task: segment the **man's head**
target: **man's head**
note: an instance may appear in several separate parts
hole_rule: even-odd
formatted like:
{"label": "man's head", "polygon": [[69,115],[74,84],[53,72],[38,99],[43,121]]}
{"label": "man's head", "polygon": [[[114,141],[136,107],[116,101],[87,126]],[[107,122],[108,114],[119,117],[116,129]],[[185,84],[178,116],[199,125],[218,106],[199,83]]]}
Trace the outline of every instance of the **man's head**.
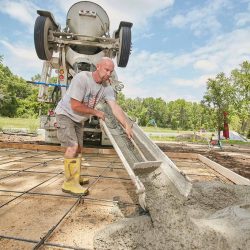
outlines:
{"label": "man's head", "polygon": [[114,64],[112,60],[108,57],[102,57],[98,63],[97,62],[96,69],[96,73],[99,79],[98,78],[98,82],[104,82],[106,81],[110,78],[112,73],[114,69]]}

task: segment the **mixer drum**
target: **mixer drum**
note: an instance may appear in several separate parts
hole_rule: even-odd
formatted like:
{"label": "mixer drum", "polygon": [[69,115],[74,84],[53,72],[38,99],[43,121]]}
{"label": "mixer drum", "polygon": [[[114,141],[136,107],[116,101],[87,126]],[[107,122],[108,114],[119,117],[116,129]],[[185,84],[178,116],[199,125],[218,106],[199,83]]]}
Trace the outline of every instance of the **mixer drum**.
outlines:
{"label": "mixer drum", "polygon": [[[72,5],[67,14],[67,24],[69,28],[69,32],[71,32],[75,34],[90,36],[102,37],[103,36],[109,32],[109,27],[110,23],[108,15],[102,7],[95,3],[87,1],[82,1],[76,3]],[[77,37],[77,39],[81,39],[81,37]]]}

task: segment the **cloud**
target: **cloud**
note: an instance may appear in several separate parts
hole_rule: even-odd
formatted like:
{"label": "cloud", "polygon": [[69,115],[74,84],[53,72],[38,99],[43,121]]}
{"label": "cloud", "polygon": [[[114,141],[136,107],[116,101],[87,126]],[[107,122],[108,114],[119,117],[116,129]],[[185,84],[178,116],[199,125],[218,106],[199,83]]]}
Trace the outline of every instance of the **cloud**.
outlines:
{"label": "cloud", "polygon": [[250,29],[248,28],[246,29],[239,29],[235,30],[230,33],[222,35],[218,37],[205,46],[202,47],[193,52],[193,56],[200,59],[207,60],[211,63],[211,62],[219,67],[215,67],[215,72],[224,71],[226,74],[244,60],[249,60],[250,56],[250,46],[249,42],[250,36]]}
{"label": "cloud", "polygon": [[[206,85],[207,79],[215,77],[218,73],[223,72],[228,75],[233,69],[238,67],[244,60],[250,60],[250,29],[239,29],[230,33],[222,35],[206,45],[195,50],[189,53],[184,53],[177,56],[173,54],[161,52],[152,53],[148,51],[139,51],[137,50],[133,52],[126,68],[127,69],[117,69],[119,79],[125,83],[125,94],[132,97],[141,96],[167,96],[169,86],[173,94],[175,86],[183,86],[183,88],[189,88],[190,96],[194,89],[202,88]],[[193,72],[192,67],[197,71]],[[179,97],[183,97],[180,93]]]}
{"label": "cloud", "polygon": [[207,72],[211,71],[214,72],[217,68],[218,70],[218,65],[214,62],[207,60],[199,60],[195,62],[193,66],[194,68],[195,69],[203,71],[209,71]]}
{"label": "cloud", "polygon": [[246,13],[240,13],[236,15],[235,16],[234,18],[236,22],[236,25],[239,27],[245,26],[249,24],[250,23],[250,19],[249,12],[244,12]]}
{"label": "cloud", "polygon": [[42,68],[42,63],[43,62],[38,59],[34,48],[29,47],[31,46],[26,46],[14,43],[11,43],[5,40],[0,40],[0,44],[1,44],[8,50],[5,50],[6,52],[4,56],[4,60],[6,64],[11,69],[14,74],[17,74],[27,79],[36,74],[41,72]]}
{"label": "cloud", "polygon": [[36,11],[38,8],[35,4],[30,1],[26,1],[24,0],[22,1],[0,1],[0,12],[6,14],[12,18],[23,24],[28,26],[29,28],[34,26],[34,21],[37,14],[36,15]]}
{"label": "cloud", "polygon": [[211,74],[211,75],[204,74],[206,75],[202,75],[196,78],[189,79],[183,78],[174,78],[169,81],[175,86],[176,85],[184,87],[184,86],[187,87],[198,88],[206,85],[206,83],[209,78],[212,78],[216,75]]}
{"label": "cloud", "polygon": [[[167,80],[165,79],[160,86],[155,85],[153,81],[151,83],[151,89],[145,82],[145,87],[136,85],[137,84],[126,84],[126,82],[123,83],[125,83],[125,87],[123,91],[126,97],[135,98],[137,97],[144,98],[150,97],[157,98],[161,97],[163,100],[168,101],[176,100],[177,99],[182,98],[188,101],[196,102],[200,101],[198,97],[193,95],[192,91],[189,93],[180,93],[180,91],[175,87],[177,87],[173,82],[168,79]],[[182,86],[184,85],[179,85]],[[189,86],[191,85],[186,85]]]}
{"label": "cloud", "polygon": [[168,26],[176,28],[190,28],[190,30],[195,34],[193,35],[200,36],[206,34],[209,32],[213,34],[218,32],[220,30],[221,26],[221,25],[218,19],[217,15],[219,15],[220,11],[230,7],[230,1],[226,0],[216,0],[211,1],[207,1],[204,5],[204,7],[189,9],[187,9],[187,13],[183,14],[176,14],[168,23],[167,21]]}

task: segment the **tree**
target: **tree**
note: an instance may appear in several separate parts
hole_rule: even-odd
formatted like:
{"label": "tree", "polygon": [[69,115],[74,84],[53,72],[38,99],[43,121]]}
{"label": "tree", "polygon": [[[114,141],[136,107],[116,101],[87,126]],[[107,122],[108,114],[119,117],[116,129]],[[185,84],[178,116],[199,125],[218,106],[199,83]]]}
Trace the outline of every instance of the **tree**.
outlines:
{"label": "tree", "polygon": [[31,81],[41,81],[41,75],[39,74],[34,75],[32,78],[31,76]]}
{"label": "tree", "polygon": [[[228,78],[226,77],[224,73],[218,73],[215,79],[208,79],[207,84],[207,89],[203,98],[202,102],[211,112],[215,114],[217,129],[218,133],[218,137],[220,140],[220,132],[223,127],[224,117],[224,112],[228,112],[230,108],[231,107],[229,106],[234,104],[235,96],[235,89]],[[213,117],[212,115],[211,118]]]}
{"label": "tree", "polygon": [[177,99],[177,100],[169,102],[167,105],[168,110],[167,115],[167,124],[173,129],[183,129],[183,130],[192,128],[191,127],[190,122],[190,109],[191,103],[189,103],[183,99]]}
{"label": "tree", "polygon": [[8,117],[38,117],[38,108],[40,104],[37,101],[38,87],[30,84],[27,84],[25,80],[15,75],[10,71],[8,67],[4,66],[2,62],[0,62],[0,115]]}
{"label": "tree", "polygon": [[250,133],[250,63],[246,61],[240,65],[241,69],[234,69],[231,73],[231,79],[233,83],[236,93],[235,97],[236,99],[235,103],[236,105],[236,113],[240,120],[241,124],[240,132],[244,134],[248,133],[247,132],[248,128]]}
{"label": "tree", "polygon": [[194,102],[195,103],[191,103],[190,107],[189,118],[190,126],[194,132],[201,129],[203,127],[204,123],[204,109],[201,104]]}
{"label": "tree", "polygon": [[161,98],[157,98],[155,99],[151,97],[149,97],[142,100],[142,108],[144,111],[143,113],[144,117],[142,117],[143,120],[145,125],[152,123],[153,120],[157,125],[159,127],[165,127],[166,125],[167,117],[167,113],[166,102]]}

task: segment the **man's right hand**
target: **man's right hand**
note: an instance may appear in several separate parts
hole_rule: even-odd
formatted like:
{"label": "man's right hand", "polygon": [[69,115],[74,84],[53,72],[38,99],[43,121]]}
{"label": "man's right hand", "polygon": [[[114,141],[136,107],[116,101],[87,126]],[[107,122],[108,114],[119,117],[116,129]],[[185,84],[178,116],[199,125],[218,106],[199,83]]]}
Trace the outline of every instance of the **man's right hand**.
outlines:
{"label": "man's right hand", "polygon": [[105,120],[105,113],[99,110],[94,110],[96,111],[94,115],[103,120],[104,122]]}

